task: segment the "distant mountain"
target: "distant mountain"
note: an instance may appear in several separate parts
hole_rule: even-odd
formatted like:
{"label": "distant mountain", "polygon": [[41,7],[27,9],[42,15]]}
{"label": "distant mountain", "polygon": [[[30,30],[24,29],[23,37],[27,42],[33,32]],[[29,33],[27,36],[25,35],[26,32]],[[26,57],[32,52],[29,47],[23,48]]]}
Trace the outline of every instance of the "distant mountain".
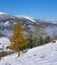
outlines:
{"label": "distant mountain", "polygon": [[0,12],[0,15],[5,14],[6,14],[8,13]]}
{"label": "distant mountain", "polygon": [[11,31],[12,27],[15,23],[19,21],[19,23],[20,21],[25,31],[30,31],[31,29],[34,30],[32,28],[36,27],[34,26],[38,26],[42,27],[43,31],[47,33],[44,35],[48,35],[52,37],[53,37],[57,36],[57,23],[53,21],[48,22],[50,21],[39,20],[41,19],[35,19],[37,18],[34,19],[30,17],[26,16],[22,15],[24,16],[15,16],[2,12],[0,12],[0,34],[4,35],[2,36],[7,36],[7,37],[11,36],[12,32]]}

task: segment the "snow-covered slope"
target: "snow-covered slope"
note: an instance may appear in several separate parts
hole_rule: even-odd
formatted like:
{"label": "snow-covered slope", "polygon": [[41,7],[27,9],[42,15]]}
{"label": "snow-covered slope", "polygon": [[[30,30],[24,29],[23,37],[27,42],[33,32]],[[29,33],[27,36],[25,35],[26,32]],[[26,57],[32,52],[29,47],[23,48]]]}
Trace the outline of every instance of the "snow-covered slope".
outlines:
{"label": "snow-covered slope", "polygon": [[5,14],[6,14],[8,13],[0,12],[0,15]]}
{"label": "snow-covered slope", "polygon": [[17,57],[17,54],[13,54],[5,57],[1,59],[0,64],[1,65],[57,65],[57,41],[54,43],[52,43],[52,42],[48,44],[37,47],[34,48],[30,50],[25,54],[23,56]]}
{"label": "snow-covered slope", "polygon": [[3,51],[7,51],[9,49],[6,49],[7,46],[11,44],[10,43],[9,39],[5,37],[1,37],[0,40],[0,52]]}
{"label": "snow-covered slope", "polygon": [[29,20],[33,22],[37,22],[34,20],[32,20],[34,19],[28,16],[23,15],[19,16],[17,14],[17,17],[22,18],[28,19]]}

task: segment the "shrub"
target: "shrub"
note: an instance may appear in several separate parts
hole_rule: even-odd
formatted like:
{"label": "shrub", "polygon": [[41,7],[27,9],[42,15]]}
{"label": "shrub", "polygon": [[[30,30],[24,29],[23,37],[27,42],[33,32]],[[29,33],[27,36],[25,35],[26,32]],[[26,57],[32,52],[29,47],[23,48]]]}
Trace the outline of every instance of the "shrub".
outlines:
{"label": "shrub", "polygon": [[50,36],[47,36],[44,40],[44,44],[51,42],[51,40]]}
{"label": "shrub", "polygon": [[0,53],[0,58],[8,55],[13,53],[14,52],[9,52],[3,51],[1,52]]}

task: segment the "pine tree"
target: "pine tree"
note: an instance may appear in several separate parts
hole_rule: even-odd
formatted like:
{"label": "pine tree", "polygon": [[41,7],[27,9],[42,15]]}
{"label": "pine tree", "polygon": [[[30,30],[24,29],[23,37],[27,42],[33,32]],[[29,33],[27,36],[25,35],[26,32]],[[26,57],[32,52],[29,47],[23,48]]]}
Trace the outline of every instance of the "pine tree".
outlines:
{"label": "pine tree", "polygon": [[8,45],[8,48],[17,52],[18,52],[18,56],[20,56],[20,50],[21,50],[25,47],[27,43],[27,39],[26,38],[23,34],[23,30],[22,26],[18,21],[17,24],[14,25],[12,29],[12,31],[13,35],[11,36],[10,41],[11,43],[9,47]]}
{"label": "pine tree", "polygon": [[29,41],[28,46],[31,48],[33,48],[33,32],[31,30],[29,36]]}
{"label": "pine tree", "polygon": [[38,42],[39,45],[43,45],[43,40],[42,36],[40,36]]}

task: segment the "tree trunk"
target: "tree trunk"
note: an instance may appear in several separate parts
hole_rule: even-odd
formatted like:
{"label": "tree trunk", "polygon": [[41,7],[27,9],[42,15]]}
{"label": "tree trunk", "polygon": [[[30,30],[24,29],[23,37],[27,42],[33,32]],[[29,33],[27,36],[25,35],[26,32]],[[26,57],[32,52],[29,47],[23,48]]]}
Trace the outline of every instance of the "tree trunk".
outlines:
{"label": "tree trunk", "polygon": [[18,51],[18,58],[20,55],[20,51]]}

